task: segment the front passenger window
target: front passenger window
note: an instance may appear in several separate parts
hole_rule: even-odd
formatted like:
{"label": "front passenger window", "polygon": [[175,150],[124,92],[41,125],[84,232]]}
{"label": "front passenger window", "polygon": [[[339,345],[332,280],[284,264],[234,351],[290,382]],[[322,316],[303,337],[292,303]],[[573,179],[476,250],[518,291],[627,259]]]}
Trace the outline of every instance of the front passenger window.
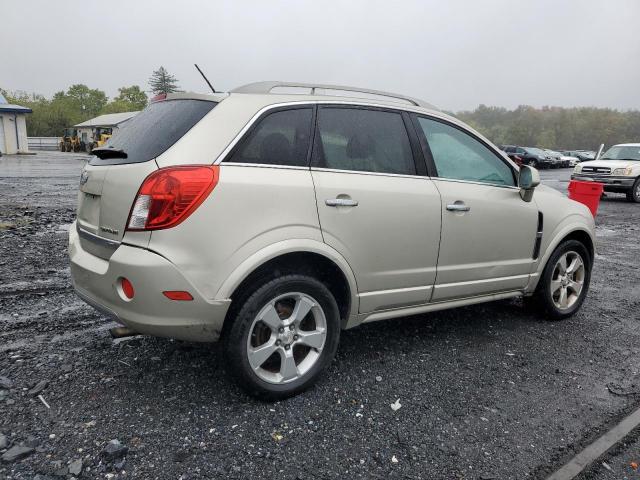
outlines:
{"label": "front passenger window", "polygon": [[419,124],[425,135],[433,157],[438,177],[442,178],[478,182],[499,185],[515,186],[515,180],[512,169],[495,153],[479,141],[461,130],[450,125],[423,117],[418,117]]}

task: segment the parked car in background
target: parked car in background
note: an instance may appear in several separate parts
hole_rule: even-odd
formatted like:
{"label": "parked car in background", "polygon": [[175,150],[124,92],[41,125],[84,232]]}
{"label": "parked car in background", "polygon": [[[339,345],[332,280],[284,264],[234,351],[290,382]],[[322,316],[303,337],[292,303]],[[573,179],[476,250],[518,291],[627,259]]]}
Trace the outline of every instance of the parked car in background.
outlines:
{"label": "parked car in background", "polygon": [[[566,165],[564,165],[564,163],[561,158],[563,156],[558,152],[547,149],[540,149],[544,151],[547,156],[551,157],[552,161],[551,168],[561,168]],[[567,165],[568,167],[568,163],[567,161]]]}
{"label": "parked car in background", "polygon": [[592,180],[603,184],[605,192],[625,193],[628,201],[640,203],[640,143],[630,143],[611,146],[598,160],[582,162],[576,166],[571,178],[577,180]]}
{"label": "parked car in background", "polygon": [[575,166],[579,161],[577,157],[568,156],[560,152],[548,149],[545,149],[546,152],[554,158],[557,162],[560,168],[566,168]]}
{"label": "parked car in background", "polygon": [[569,167],[574,167],[580,162],[579,158],[575,157],[576,156],[565,155],[563,154],[562,158],[567,161],[568,161],[569,165]]}
{"label": "parked car in background", "polygon": [[554,159],[541,149],[533,147],[525,147],[510,145],[504,145],[502,148],[508,156],[515,155],[519,156],[523,164],[542,169],[543,168],[551,168],[555,163]]}
{"label": "parked car in background", "polygon": [[595,156],[595,152],[591,151],[583,150],[562,150],[563,155],[569,156],[577,158],[579,162],[594,160]]}
{"label": "parked car in background", "polygon": [[[228,372],[250,394],[270,401],[287,397],[310,387],[333,361],[342,330],[365,323],[502,299],[528,296],[546,319],[568,318],[579,310],[587,294],[594,257],[595,224],[589,208],[540,183],[539,173],[529,166],[518,167],[485,138],[465,124],[422,101],[400,95],[346,87],[264,82],[210,95],[179,93],[159,97],[133,118],[103,147],[95,149],[80,177],[77,218],[68,233],[72,282],[79,297],[135,332],[193,341],[223,341]],[[282,87],[306,88],[307,94],[277,94]],[[388,324],[388,335],[399,334],[396,324]]]}
{"label": "parked car in background", "polygon": [[499,148],[504,152],[505,152],[510,159],[519,166],[525,165],[524,164],[523,159],[518,155],[512,151],[506,151],[505,149],[510,146],[499,145]]}

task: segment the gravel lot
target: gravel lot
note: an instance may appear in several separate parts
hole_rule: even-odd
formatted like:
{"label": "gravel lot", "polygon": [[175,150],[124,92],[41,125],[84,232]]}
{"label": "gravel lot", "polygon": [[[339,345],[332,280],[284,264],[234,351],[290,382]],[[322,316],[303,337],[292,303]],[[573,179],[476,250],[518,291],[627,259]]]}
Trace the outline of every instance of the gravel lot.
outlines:
{"label": "gravel lot", "polygon": [[[337,358],[322,381],[313,389],[288,401],[272,404],[256,402],[245,395],[224,375],[224,361],[219,346],[140,337],[114,343],[107,332],[113,324],[76,298],[70,286],[66,246],[68,225],[73,221],[78,178],[85,156],[42,152],[36,156],[0,157],[0,455],[13,446],[25,446],[23,459],[0,463],[0,478],[26,479],[62,476],[81,478],[258,478],[307,479],[324,478],[491,479],[543,478],[633,408],[640,398],[640,207],[615,194],[603,200],[598,217],[598,252],[590,293],[579,315],[559,323],[545,322],[524,310],[518,302],[502,302],[366,325],[343,333]],[[640,478],[628,465],[639,447],[632,441],[609,461],[616,474],[600,467],[588,475],[593,478]],[[543,172],[543,182],[566,192],[570,169]],[[400,399],[401,408],[394,412],[389,405]],[[113,438],[122,443],[104,449]]]}

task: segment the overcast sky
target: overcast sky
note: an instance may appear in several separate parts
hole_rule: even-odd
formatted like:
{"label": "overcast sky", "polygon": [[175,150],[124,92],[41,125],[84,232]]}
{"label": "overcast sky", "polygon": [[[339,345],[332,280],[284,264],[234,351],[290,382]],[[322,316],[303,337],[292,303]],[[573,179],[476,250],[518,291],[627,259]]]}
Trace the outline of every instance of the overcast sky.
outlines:
{"label": "overcast sky", "polygon": [[608,107],[640,110],[640,0],[541,0],[329,1],[171,1],[3,0],[0,17],[0,88],[40,93],[48,96],[77,82],[116,96],[119,86],[137,84],[148,90],[147,81],[152,71],[162,65],[177,77],[183,90],[207,91],[192,63],[197,62],[218,90],[226,90],[245,83],[263,80],[290,80],[351,85],[398,92],[422,98],[446,110],[472,109],[481,104],[515,107],[519,104]]}

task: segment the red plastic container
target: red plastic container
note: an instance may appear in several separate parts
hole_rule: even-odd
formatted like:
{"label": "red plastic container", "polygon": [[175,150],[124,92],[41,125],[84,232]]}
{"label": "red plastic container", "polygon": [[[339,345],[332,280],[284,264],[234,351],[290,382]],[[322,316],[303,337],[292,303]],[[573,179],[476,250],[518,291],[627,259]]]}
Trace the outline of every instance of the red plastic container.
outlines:
{"label": "red plastic container", "polygon": [[589,208],[595,219],[603,191],[603,184],[596,182],[589,182],[573,180],[569,184],[568,190],[569,192],[569,198],[585,205]]}

